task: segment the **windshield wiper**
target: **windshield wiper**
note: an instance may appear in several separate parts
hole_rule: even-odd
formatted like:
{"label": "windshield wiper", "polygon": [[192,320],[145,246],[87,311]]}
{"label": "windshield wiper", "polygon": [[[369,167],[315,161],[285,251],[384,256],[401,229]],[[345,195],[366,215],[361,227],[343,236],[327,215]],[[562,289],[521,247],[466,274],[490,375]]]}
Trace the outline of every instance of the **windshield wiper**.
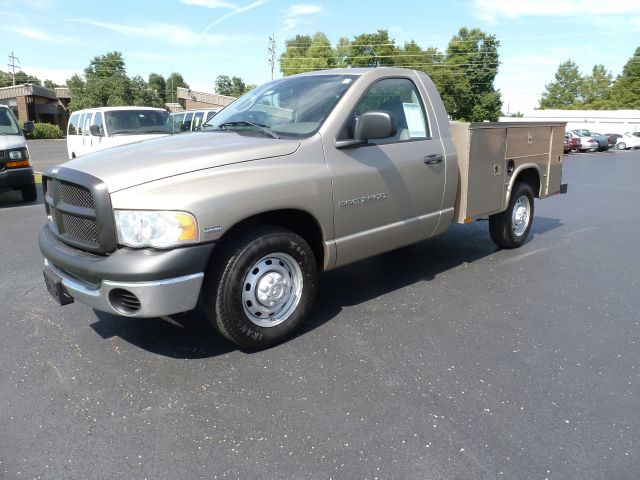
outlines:
{"label": "windshield wiper", "polygon": [[249,126],[257,128],[258,130],[275,139],[280,139],[280,136],[267,127],[267,126],[250,122],[243,120],[238,121],[232,121],[223,123],[217,126],[222,129],[226,126]]}

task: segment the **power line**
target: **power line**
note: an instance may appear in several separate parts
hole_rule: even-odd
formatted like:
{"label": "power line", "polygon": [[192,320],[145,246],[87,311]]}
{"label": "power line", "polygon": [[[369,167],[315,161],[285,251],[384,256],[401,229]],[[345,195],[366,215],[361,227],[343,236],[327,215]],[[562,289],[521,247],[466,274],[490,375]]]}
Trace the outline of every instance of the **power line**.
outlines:
{"label": "power line", "polygon": [[273,33],[268,37],[269,43],[268,49],[269,54],[268,61],[270,67],[271,75],[271,81],[274,77],[274,71],[276,60],[276,49],[275,34]]}
{"label": "power line", "polygon": [[15,72],[16,67],[15,63],[16,59],[18,62],[18,66],[17,64],[18,69],[20,69],[19,62],[19,58],[14,56],[13,50],[10,55],[9,58],[11,62],[8,66],[10,70],[12,78],[12,83],[14,87],[16,85],[15,78],[16,70]]}

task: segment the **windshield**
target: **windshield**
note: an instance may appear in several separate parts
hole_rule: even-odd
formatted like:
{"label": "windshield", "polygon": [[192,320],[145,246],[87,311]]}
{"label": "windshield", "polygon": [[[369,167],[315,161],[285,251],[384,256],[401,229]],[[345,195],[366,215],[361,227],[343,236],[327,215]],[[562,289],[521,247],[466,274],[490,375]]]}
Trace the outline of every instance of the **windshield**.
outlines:
{"label": "windshield", "polygon": [[286,78],[268,83],[244,95],[225,108],[203,125],[201,130],[256,131],[278,138],[282,136],[289,137],[306,137],[315,133],[357,77],[352,75],[315,75]]}
{"label": "windshield", "polygon": [[128,134],[136,135],[137,134],[169,134],[174,133],[174,124],[168,113],[164,111],[148,110],[117,110],[105,112],[107,130],[109,135]]}
{"label": "windshield", "polygon": [[19,135],[21,134],[18,126],[12,114],[9,109],[5,108],[0,108],[0,134],[11,135]]}

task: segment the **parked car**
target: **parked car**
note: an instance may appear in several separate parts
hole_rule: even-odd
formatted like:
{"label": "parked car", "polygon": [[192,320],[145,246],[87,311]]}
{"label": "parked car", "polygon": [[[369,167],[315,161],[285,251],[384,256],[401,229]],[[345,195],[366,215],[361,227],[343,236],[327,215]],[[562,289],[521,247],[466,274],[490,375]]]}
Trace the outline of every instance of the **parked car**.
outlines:
{"label": "parked car", "polygon": [[635,148],[640,148],[640,136],[633,135],[633,132],[627,132],[617,139],[616,147],[620,150]]}
{"label": "parked car", "polygon": [[605,151],[609,150],[610,146],[609,137],[606,135],[594,132],[591,132],[591,136],[598,142],[598,151]]}
{"label": "parked car", "polygon": [[622,137],[622,135],[617,133],[608,133],[605,135],[608,135],[610,140],[610,144],[612,148],[616,146],[617,142],[618,139]]}
{"label": "parked car", "polygon": [[593,152],[598,150],[599,146],[598,142],[591,134],[588,130],[572,130],[573,133],[579,136],[581,141],[581,145],[579,150],[582,152],[592,151]]}
{"label": "parked car", "polygon": [[33,169],[30,163],[28,148],[24,134],[33,131],[33,122],[25,122],[24,130],[20,128],[18,123],[10,108],[4,105],[0,105],[0,191],[20,190],[22,198],[25,202],[35,201],[37,197],[37,191],[34,179]]}
{"label": "parked car", "polygon": [[569,139],[569,143],[571,147],[571,151],[574,152],[580,151],[582,147],[581,144],[581,137],[576,134],[572,132],[566,132],[566,137],[567,135]]}
{"label": "parked car", "polygon": [[173,112],[171,116],[180,133],[182,132],[199,130],[200,126],[215,116],[222,108],[212,108],[214,109],[196,110],[187,110],[179,112]]}
{"label": "parked car", "polygon": [[570,137],[566,134],[565,133],[563,142],[564,154],[570,153],[571,151],[570,140],[569,142]]}
{"label": "parked car", "polygon": [[68,155],[70,159],[78,157],[88,153],[116,146],[128,144],[171,134],[176,132],[168,114],[164,109],[148,107],[132,107],[105,107],[75,111],[70,117],[67,129],[67,145]]}

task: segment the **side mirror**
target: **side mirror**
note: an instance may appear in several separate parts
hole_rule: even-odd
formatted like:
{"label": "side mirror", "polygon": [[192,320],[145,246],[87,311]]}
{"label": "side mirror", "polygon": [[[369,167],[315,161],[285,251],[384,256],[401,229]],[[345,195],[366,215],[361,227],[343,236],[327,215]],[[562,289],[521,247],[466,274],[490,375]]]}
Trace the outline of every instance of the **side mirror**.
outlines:
{"label": "side mirror", "polygon": [[391,115],[389,112],[381,111],[371,111],[363,113],[356,123],[354,134],[354,139],[359,140],[380,139],[389,137],[395,135],[397,130]]}
{"label": "side mirror", "polygon": [[98,137],[104,136],[99,125],[94,124],[89,126],[89,128],[91,135]]}
{"label": "side mirror", "polygon": [[31,121],[27,121],[24,123],[24,127],[22,128],[22,132],[25,134],[29,134],[33,132],[34,130],[34,123]]}
{"label": "side mirror", "polygon": [[370,139],[380,139],[390,137],[396,134],[397,129],[391,113],[384,111],[369,111],[362,114],[357,120],[354,131],[354,139],[344,140],[339,140],[335,142],[336,148],[351,148],[359,146],[366,145]]}

